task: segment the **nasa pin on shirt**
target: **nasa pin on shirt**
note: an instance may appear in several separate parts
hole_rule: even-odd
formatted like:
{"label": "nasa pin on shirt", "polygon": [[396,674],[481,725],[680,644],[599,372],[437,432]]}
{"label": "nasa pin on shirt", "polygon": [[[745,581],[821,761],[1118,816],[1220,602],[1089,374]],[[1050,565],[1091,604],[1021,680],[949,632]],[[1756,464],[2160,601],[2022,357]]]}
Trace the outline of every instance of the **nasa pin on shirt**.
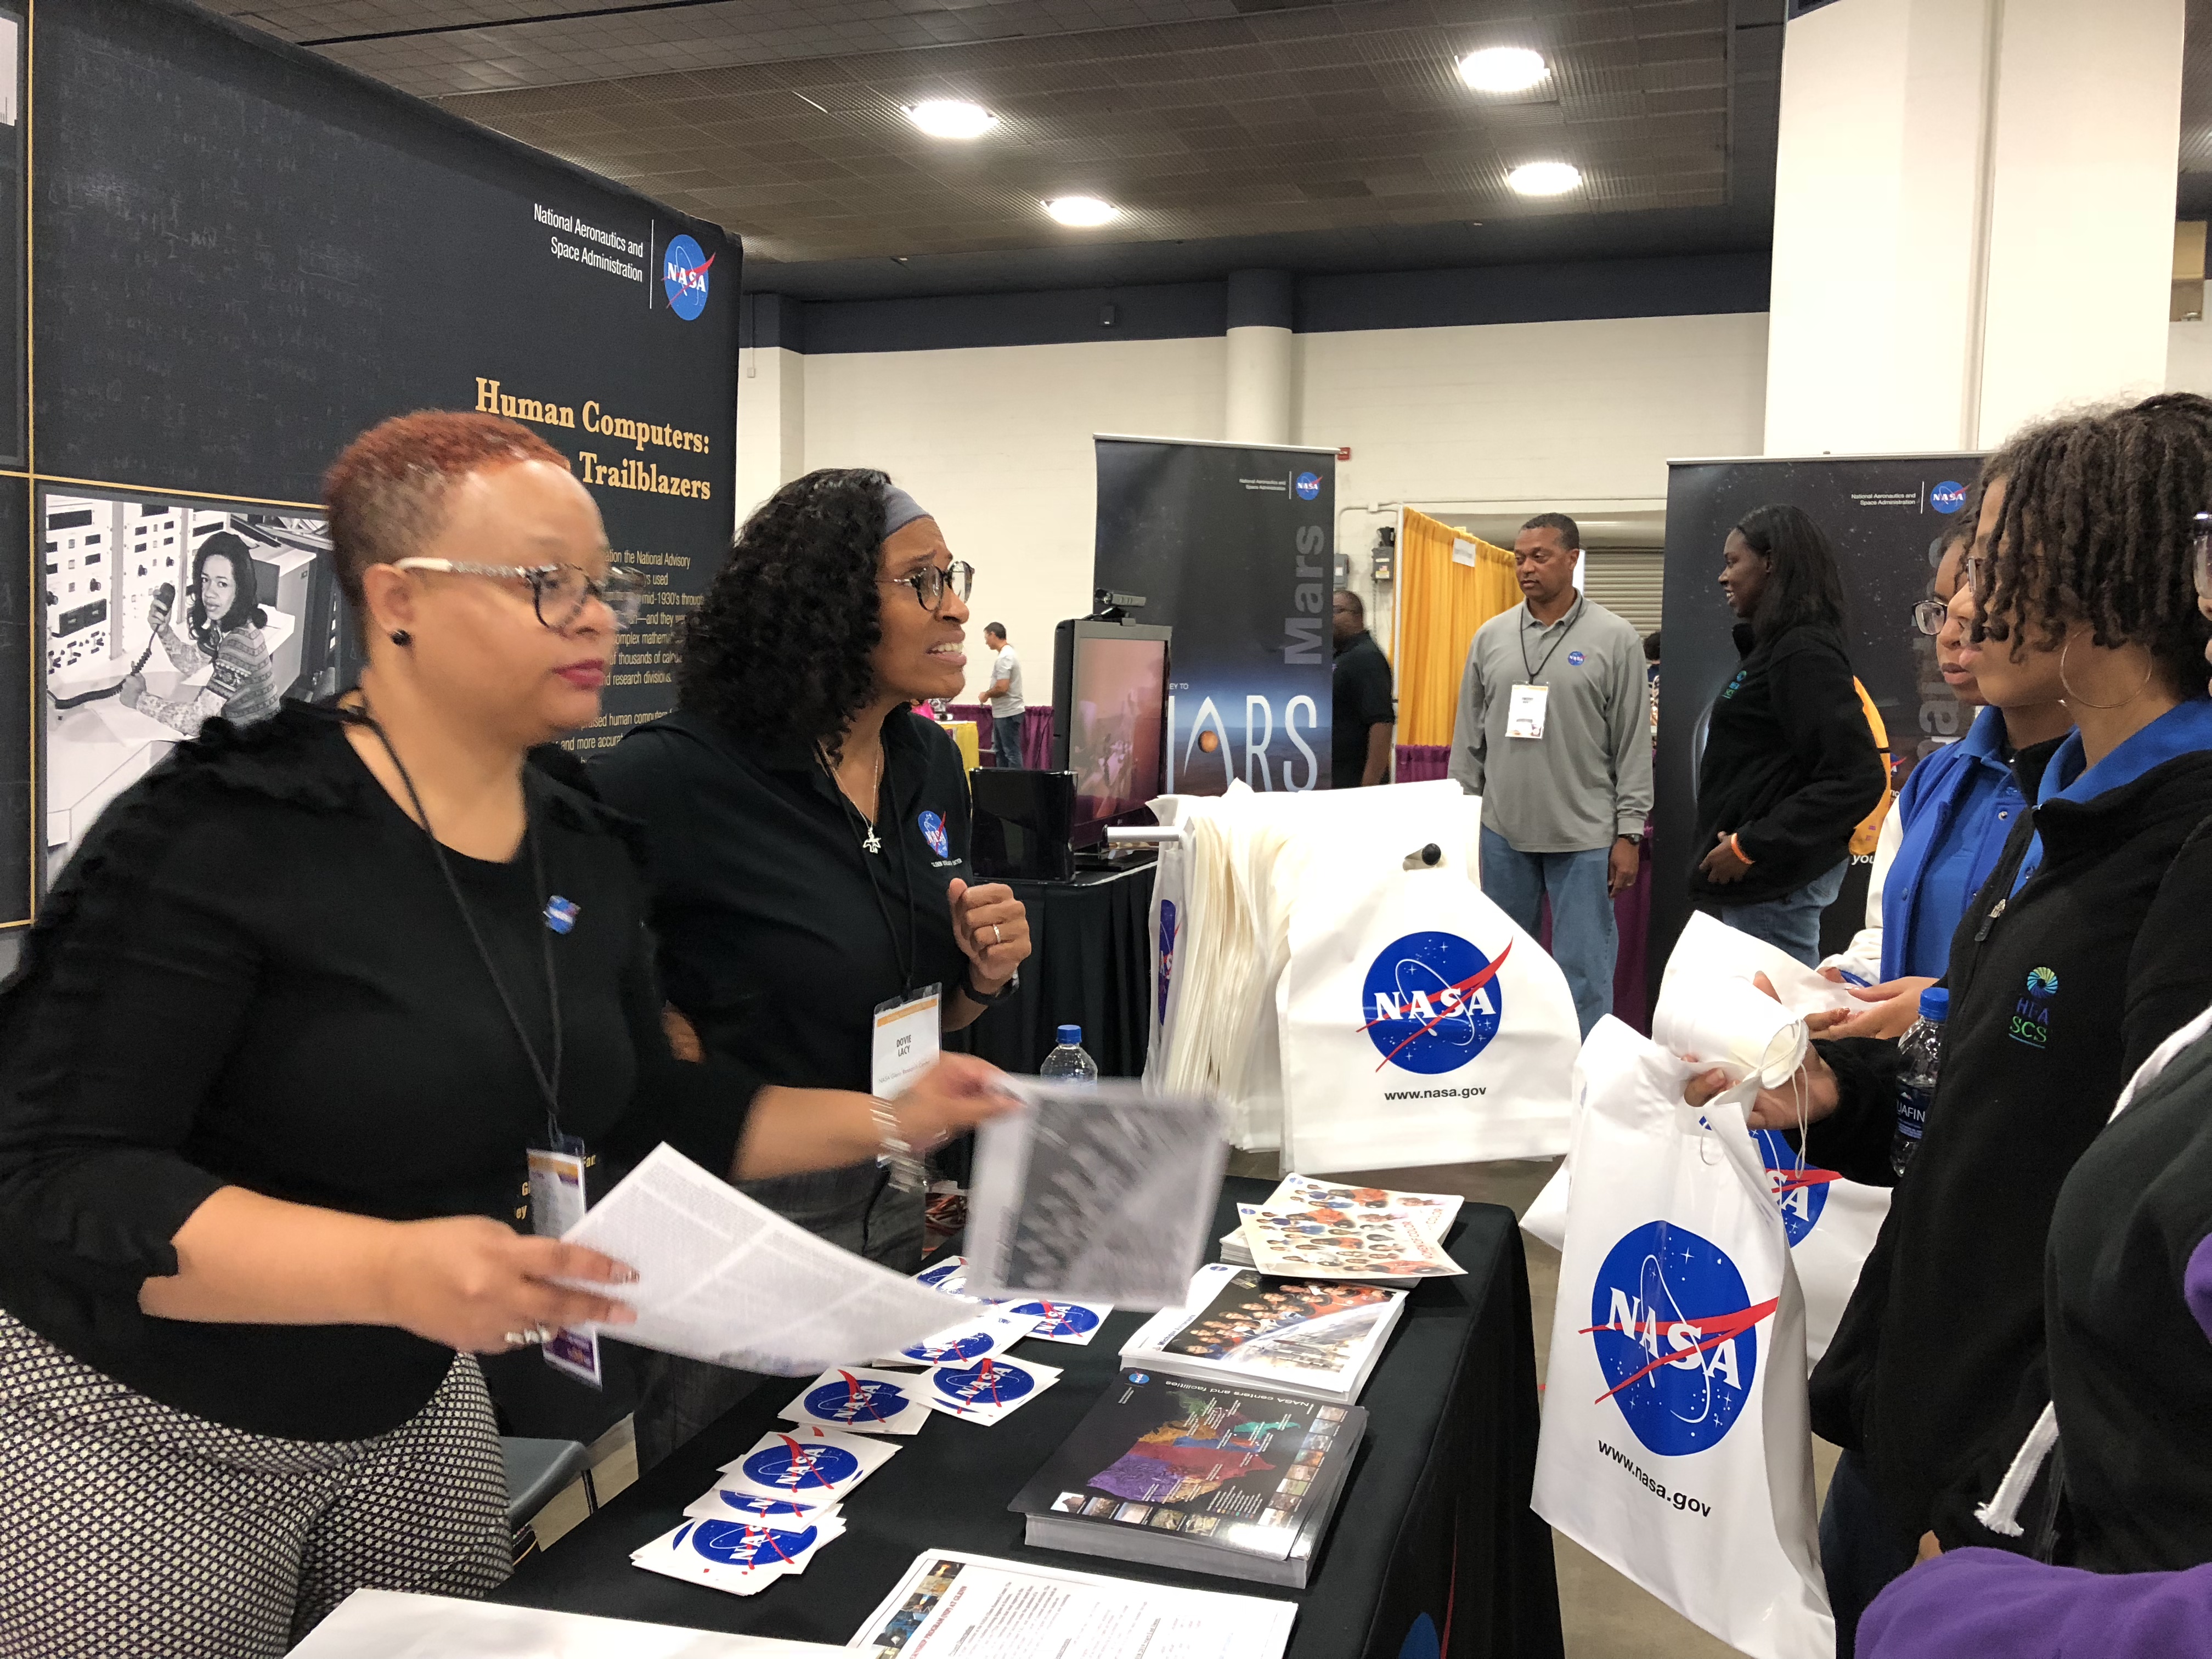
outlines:
{"label": "nasa pin on shirt", "polygon": [[780,1413],[787,1421],[854,1432],[904,1436],[917,1433],[930,1414],[917,1377],[910,1373],[873,1370],[864,1368],[831,1368],[805,1387]]}

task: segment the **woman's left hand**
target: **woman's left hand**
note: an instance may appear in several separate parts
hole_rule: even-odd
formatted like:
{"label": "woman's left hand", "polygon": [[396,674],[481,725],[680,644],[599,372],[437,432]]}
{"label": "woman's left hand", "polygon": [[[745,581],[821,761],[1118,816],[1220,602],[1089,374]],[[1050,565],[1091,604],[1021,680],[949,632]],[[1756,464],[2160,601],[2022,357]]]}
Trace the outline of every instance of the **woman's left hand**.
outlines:
{"label": "woman's left hand", "polygon": [[147,690],[146,682],[142,676],[134,673],[125,677],[118,688],[116,694],[117,700],[123,707],[135,708]]}
{"label": "woman's left hand", "polygon": [[1030,953],[1030,933],[1025,908],[1004,883],[971,886],[957,878],[949,884],[948,894],[957,941],[974,965],[971,976],[979,990],[994,992],[1010,979]]}
{"label": "woman's left hand", "polygon": [[1732,884],[1741,880],[1751,866],[1737,854],[1730,840],[1724,836],[1702,861],[1701,869],[1706,879],[1716,884]]}

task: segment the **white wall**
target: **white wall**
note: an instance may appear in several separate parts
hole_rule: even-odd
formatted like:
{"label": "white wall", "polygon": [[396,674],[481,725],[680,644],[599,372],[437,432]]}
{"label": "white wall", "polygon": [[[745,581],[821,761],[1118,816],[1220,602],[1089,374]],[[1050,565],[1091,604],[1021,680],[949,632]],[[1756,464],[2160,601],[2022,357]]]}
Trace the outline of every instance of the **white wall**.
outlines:
{"label": "white wall", "polygon": [[2174,392],[2189,392],[2212,398],[2212,322],[2172,321],[2168,325],[2167,368],[2164,390]]}
{"label": "white wall", "polygon": [[[1764,413],[1766,318],[1752,313],[1308,334],[1295,337],[1293,441],[1355,450],[1339,471],[1340,524],[1362,589],[1374,524],[1366,504],[1407,502],[1449,517],[1478,516],[1483,504],[1529,514],[1552,507],[1582,514],[1663,502],[1668,457],[1759,453]],[[804,466],[881,466],[936,514],[956,554],[978,567],[971,670],[981,674],[980,626],[1003,620],[1024,657],[1030,700],[1048,702],[1052,626],[1088,609],[1095,514],[1094,432],[1212,439],[1224,434],[1226,358],[1220,337],[787,357],[781,374],[803,362]],[[765,494],[771,428],[756,380],[741,380],[739,477]],[[740,517],[758,499],[739,490]]]}

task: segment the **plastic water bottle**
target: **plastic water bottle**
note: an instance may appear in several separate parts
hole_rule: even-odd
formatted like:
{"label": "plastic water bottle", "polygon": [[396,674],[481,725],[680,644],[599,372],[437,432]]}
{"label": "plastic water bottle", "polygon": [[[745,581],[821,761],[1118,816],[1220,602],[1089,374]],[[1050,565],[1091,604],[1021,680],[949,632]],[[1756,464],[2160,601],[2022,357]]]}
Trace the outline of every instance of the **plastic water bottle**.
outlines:
{"label": "plastic water bottle", "polygon": [[1948,1007],[1948,990],[1936,986],[1921,993],[1918,1018],[1900,1042],[1904,1060],[1890,1157],[1893,1170],[1900,1178],[1921,1144],[1929,1108],[1936,1091]]}
{"label": "plastic water bottle", "polygon": [[1062,1024],[1057,1028],[1058,1044],[1047,1056],[1040,1066],[1039,1075],[1046,1080],[1084,1085],[1095,1085],[1100,1075],[1096,1062],[1081,1046],[1082,1030],[1079,1025]]}

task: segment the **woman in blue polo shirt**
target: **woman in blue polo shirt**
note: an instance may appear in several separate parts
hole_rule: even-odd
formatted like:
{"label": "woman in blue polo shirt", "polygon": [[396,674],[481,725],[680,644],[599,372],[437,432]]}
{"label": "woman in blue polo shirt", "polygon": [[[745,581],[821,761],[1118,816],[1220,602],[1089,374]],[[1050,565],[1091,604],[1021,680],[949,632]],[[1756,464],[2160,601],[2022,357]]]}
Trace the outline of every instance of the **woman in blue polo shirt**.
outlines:
{"label": "woman in blue polo shirt", "polygon": [[1963,512],[1942,550],[1933,586],[1935,598],[1915,606],[1915,623],[1923,634],[1935,634],[1938,670],[1962,707],[1979,710],[1966,736],[1919,762],[1898,800],[1894,820],[1898,834],[1885,870],[1878,868],[1869,921],[1848,951],[1823,966],[1832,979],[1854,973],[1879,981],[1854,994],[1872,1006],[1847,1016],[1820,1016],[1821,1034],[1833,1037],[1899,1037],[1917,1018],[1918,994],[1943,975],[1957,924],[2002,856],[2007,838],[2026,807],[2019,773],[2039,776],[2045,760],[2073,727],[2073,715],[2063,701],[2045,698],[2002,705],[1986,697],[1973,670],[1982,649],[1966,638],[1972,623],[1972,591],[1963,574],[1975,519]]}

